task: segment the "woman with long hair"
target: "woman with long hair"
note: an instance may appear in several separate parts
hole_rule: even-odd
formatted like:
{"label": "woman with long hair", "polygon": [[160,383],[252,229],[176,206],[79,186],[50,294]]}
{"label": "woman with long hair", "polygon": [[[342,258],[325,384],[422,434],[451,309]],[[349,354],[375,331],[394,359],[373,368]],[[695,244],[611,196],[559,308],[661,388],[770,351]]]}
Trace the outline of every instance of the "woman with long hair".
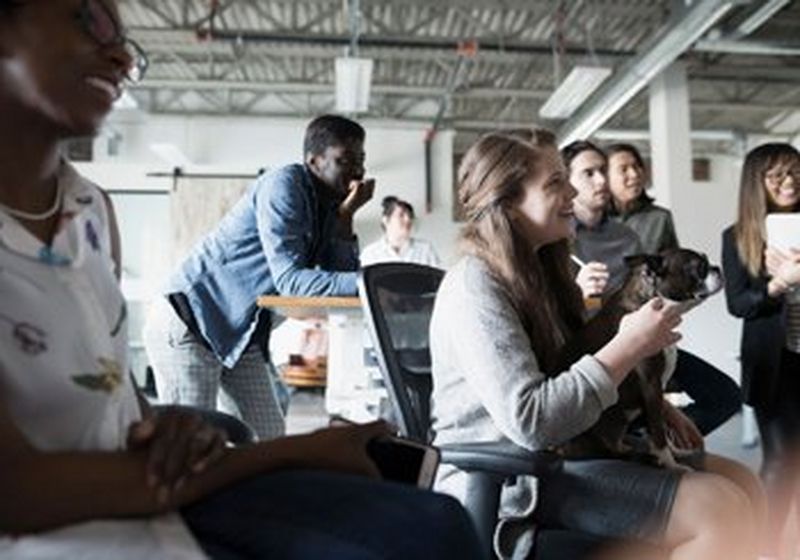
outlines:
{"label": "woman with long hair", "polygon": [[79,174],[60,154],[60,142],[69,137],[95,135],[127,80],[139,78],[147,66],[144,54],[124,33],[114,0],[0,0],[0,305],[0,555],[4,558],[207,558],[238,560],[253,558],[336,558],[479,557],[479,545],[463,509],[451,498],[376,481],[378,470],[365,451],[367,442],[390,431],[383,423],[337,428],[234,448],[226,447],[219,431],[206,426],[198,416],[171,409],[155,413],[139,397],[128,372],[126,307],[114,273],[116,229],[106,194]]}
{"label": "woman with long hair", "polygon": [[767,493],[769,512],[767,540],[768,552],[777,555],[781,535],[792,503],[799,506],[800,478],[800,303],[794,291],[800,284],[800,243],[794,248],[783,250],[768,245],[766,220],[770,214],[800,211],[800,153],[787,143],[771,143],[759,146],[747,153],[741,175],[737,221],[723,232],[723,269],[726,279],[725,290],[729,312],[744,320],[741,343],[742,389],[745,401],[754,408],[761,437],[764,459],[761,474]]}
{"label": "woman with long hair", "polygon": [[[556,447],[591,427],[604,410],[616,402],[618,387],[638,361],[677,342],[678,310],[656,298],[624,318],[615,337],[594,355],[586,355],[562,372],[557,367],[560,349],[584,324],[583,300],[570,270],[568,248],[575,196],[556,147],[536,147],[520,138],[495,132],[481,138],[466,154],[459,170],[459,194],[467,221],[461,232],[462,258],[446,275],[437,296],[431,324],[431,339],[435,443],[475,441],[509,442],[533,450]],[[610,558],[739,559],[754,558],[760,490],[757,480],[741,466],[707,454],[704,472],[684,472],[647,466],[630,461],[598,459],[564,462],[562,469],[538,483],[529,477],[520,477],[502,490],[501,517],[495,542],[502,557],[529,552],[533,527],[568,529],[607,538],[628,538],[644,541],[656,550],[615,551]],[[460,497],[466,491],[464,474],[453,468],[441,468],[437,487]]]}

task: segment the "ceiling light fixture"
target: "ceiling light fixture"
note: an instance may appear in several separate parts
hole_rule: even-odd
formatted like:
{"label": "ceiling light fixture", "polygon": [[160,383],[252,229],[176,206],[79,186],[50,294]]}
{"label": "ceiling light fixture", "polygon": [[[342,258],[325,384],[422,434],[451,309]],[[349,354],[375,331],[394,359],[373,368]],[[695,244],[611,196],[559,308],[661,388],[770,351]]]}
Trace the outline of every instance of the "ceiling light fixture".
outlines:
{"label": "ceiling light fixture", "polygon": [[576,65],[570,72],[539,110],[539,116],[548,119],[568,119],[600,85],[611,75],[612,69],[607,67],[592,65]]}
{"label": "ceiling light fixture", "polygon": [[344,113],[361,113],[368,111],[373,65],[373,60],[365,58],[341,57],[335,59],[335,81],[336,111]]}
{"label": "ceiling light fixture", "polygon": [[366,112],[368,108],[373,67],[374,63],[372,59],[359,57],[358,43],[361,32],[361,25],[362,15],[360,7],[360,0],[348,0],[345,5],[348,15],[351,38],[350,44],[345,57],[335,58],[335,104],[337,112],[354,114]]}

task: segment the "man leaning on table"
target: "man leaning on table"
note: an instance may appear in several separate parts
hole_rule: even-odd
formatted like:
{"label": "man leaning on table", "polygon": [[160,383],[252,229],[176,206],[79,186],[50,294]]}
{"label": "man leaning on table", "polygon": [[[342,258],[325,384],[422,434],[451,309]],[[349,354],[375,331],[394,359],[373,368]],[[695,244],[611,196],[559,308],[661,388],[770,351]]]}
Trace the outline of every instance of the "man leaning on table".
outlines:
{"label": "man leaning on table", "polygon": [[270,311],[256,307],[257,296],[266,294],[296,296],[341,296],[357,294],[358,245],[352,228],[353,215],[373,196],[374,180],[364,178],[364,128],[344,117],[325,115],[312,120],[306,130],[304,142],[304,163],[291,164],[259,177],[213,231],[201,239],[171,277],[146,326],[144,336],[147,354],[154,371],[160,401],[216,409],[218,393],[263,440],[283,435],[285,425],[273,384],[272,363],[264,358],[271,326]]}

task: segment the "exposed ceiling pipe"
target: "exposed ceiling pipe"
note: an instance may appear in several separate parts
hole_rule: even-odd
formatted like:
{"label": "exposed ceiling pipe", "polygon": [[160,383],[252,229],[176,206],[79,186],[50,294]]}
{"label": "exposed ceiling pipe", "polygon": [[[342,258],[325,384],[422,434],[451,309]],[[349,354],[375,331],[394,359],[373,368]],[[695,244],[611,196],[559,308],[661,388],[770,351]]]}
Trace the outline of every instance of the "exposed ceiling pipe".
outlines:
{"label": "exposed ceiling pipe", "polygon": [[588,137],[614,115],[658,74],[674,61],[725,14],[732,8],[735,2],[730,0],[699,0],[680,14],[675,19],[654,41],[651,45],[622,68],[619,74],[598,90],[580,110],[559,129],[559,142],[564,145],[577,139]]}
{"label": "exposed ceiling pipe", "polygon": [[693,50],[704,52],[714,52],[731,54],[754,55],[781,56],[796,56],[800,55],[800,44],[796,43],[780,43],[768,41],[745,41],[726,38],[725,39],[707,40],[698,41]]}
{"label": "exposed ceiling pipe", "polygon": [[760,27],[774,15],[792,1],[790,0],[768,0],[757,10],[744,21],[730,34],[725,38],[732,39],[738,39],[750,35]]}
{"label": "exposed ceiling pipe", "polygon": [[[213,36],[214,41],[240,41],[244,43],[276,43],[333,46],[351,46],[352,36],[326,34],[300,34],[275,31],[277,32],[234,32],[216,29]],[[448,39],[367,35],[360,35],[358,41],[359,48],[392,48],[443,51],[451,52],[458,49],[463,42],[455,39]],[[494,52],[518,54],[550,54],[552,49],[549,45],[538,45],[524,42],[502,41],[482,39],[480,43],[481,52]],[[132,28],[134,37],[138,37],[153,33],[163,38],[165,33],[173,33],[180,39],[181,29],[154,29]],[[611,49],[595,49],[596,56],[618,58],[632,55],[634,51],[623,51]],[[587,49],[567,46],[565,50],[566,54],[574,56],[588,56]]]}
{"label": "exposed ceiling pipe", "polygon": [[800,45],[796,44],[770,42],[762,41],[740,41],[744,37],[750,35],[790,2],[792,0],[768,0],[732,31],[724,35],[715,29],[717,37],[698,41],[693,50],[704,52],[715,52],[733,54],[777,56],[797,56],[800,52]]}
{"label": "exposed ceiling pipe", "polygon": [[452,95],[459,87],[463,81],[469,64],[477,53],[477,43],[472,40],[459,45],[457,62],[452,70],[448,84],[440,96],[438,109],[430,128],[426,132],[424,139],[425,191],[425,203],[426,213],[430,213],[432,209],[433,190],[432,177],[432,145],[437,133],[441,126]]}
{"label": "exposed ceiling pipe", "polygon": [[[132,85],[128,89],[135,91],[157,90],[218,91],[222,90],[267,93],[333,94],[335,85],[329,83],[269,82],[251,82],[236,80],[208,80],[162,79],[154,78]],[[455,98],[482,99],[504,97],[510,97],[527,100],[546,100],[550,94],[549,90],[509,88],[498,89],[490,87],[472,87],[463,89],[457,88],[448,95]],[[371,89],[372,93],[383,95],[428,97],[439,99],[442,95],[442,88],[433,86],[401,86],[382,84],[374,84]]]}

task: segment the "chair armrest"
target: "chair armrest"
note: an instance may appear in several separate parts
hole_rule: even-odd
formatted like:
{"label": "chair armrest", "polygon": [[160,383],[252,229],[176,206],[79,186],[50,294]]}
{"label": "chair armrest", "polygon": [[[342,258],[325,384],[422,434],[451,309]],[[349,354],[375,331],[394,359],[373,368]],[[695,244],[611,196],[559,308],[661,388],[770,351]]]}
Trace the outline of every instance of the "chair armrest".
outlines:
{"label": "chair armrest", "polygon": [[558,454],[550,451],[531,451],[509,443],[483,442],[474,443],[448,444],[438,446],[441,453],[441,462],[452,465],[463,471],[481,471],[503,476],[526,475],[537,476],[543,476],[560,467],[562,460]]}
{"label": "chair armrest", "polygon": [[243,421],[234,416],[220,411],[205,409],[188,405],[172,404],[161,404],[150,406],[154,413],[171,409],[176,410],[181,410],[190,413],[199,415],[204,421],[213,426],[224,431],[227,436],[228,442],[234,445],[241,445],[253,443],[257,440],[255,433],[250,426]]}

